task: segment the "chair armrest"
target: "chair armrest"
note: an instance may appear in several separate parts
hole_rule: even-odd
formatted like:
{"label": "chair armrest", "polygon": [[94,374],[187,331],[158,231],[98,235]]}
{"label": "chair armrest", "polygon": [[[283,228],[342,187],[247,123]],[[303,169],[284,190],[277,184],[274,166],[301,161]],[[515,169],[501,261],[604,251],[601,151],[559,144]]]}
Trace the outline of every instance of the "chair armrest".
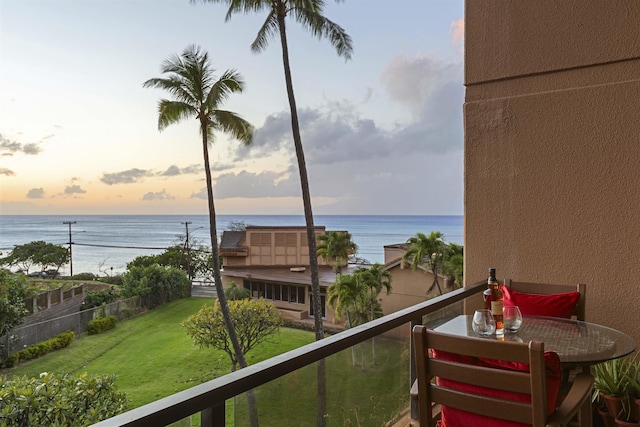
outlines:
{"label": "chair armrest", "polygon": [[568,423],[576,414],[583,404],[590,404],[590,398],[594,381],[592,374],[580,373],[574,377],[573,384],[565,398],[553,414],[551,415],[547,421],[547,425],[563,425]]}

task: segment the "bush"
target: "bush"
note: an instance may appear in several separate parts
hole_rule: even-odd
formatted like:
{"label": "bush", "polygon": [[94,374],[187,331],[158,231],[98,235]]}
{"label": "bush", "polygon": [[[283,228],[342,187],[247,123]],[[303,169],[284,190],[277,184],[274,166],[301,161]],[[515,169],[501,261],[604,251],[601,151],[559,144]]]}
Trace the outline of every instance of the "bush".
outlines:
{"label": "bush", "polygon": [[153,265],[146,267],[131,267],[128,273],[124,277],[120,295],[124,298],[135,296],[140,296],[147,308],[151,309],[176,299],[186,297],[188,289],[191,283],[185,272],[176,268],[166,267],[162,267],[158,265]]}
{"label": "bush", "polygon": [[114,287],[109,287],[111,288],[95,291],[87,290],[84,299],[84,303],[81,310],[85,310],[91,308],[100,306],[104,304],[108,304],[114,301],[118,298],[118,295],[115,291]]}
{"label": "bush", "polygon": [[67,331],[61,334],[60,334],[53,338],[33,345],[11,355],[6,359],[4,367],[11,367],[20,362],[34,359],[42,356],[46,354],[69,346],[75,340],[75,333],[72,331]]}
{"label": "bush", "polygon": [[40,374],[39,378],[20,377],[9,380],[0,378],[3,384],[0,388],[0,425],[15,426],[77,426],[90,425],[124,412],[128,409],[126,394],[117,391],[114,375],[90,375],[50,374],[45,372]]}
{"label": "bush", "polygon": [[116,318],[112,316],[102,317],[92,320],[88,322],[88,328],[87,326],[88,335],[92,335],[101,333],[107,330],[113,329],[116,324]]}
{"label": "bush", "polygon": [[80,273],[70,277],[69,279],[74,280],[86,281],[91,280],[95,280],[99,277],[91,273]]}

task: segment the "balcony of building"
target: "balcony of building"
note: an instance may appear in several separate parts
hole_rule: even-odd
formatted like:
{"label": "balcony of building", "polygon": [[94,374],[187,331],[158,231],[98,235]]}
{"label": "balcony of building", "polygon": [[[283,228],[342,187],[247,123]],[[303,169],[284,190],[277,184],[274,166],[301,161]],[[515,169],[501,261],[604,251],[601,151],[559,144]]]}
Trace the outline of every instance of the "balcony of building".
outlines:
{"label": "balcony of building", "polygon": [[[638,295],[640,247],[640,173],[640,120],[638,116],[640,91],[640,1],[622,0],[614,3],[597,0],[540,0],[525,2],[514,0],[465,0],[465,100],[464,111],[465,277],[466,287],[395,312],[384,317],[168,397],[103,422],[99,426],[161,426],[195,415],[203,426],[231,425],[235,416],[245,426],[243,393],[256,389],[261,425],[283,425],[275,416],[288,414],[287,425],[316,426],[316,364],[322,359],[328,364],[336,357],[351,357],[350,352],[373,338],[382,343],[387,333],[400,329],[405,339],[395,339],[390,346],[397,346],[396,366],[381,360],[351,388],[344,382],[356,379],[348,373],[327,377],[326,395],[339,398],[327,406],[327,425],[346,425],[345,417],[360,411],[354,425],[406,425],[411,406],[408,389],[412,379],[409,332],[412,324],[434,321],[476,307],[482,287],[470,284],[485,276],[488,265],[497,268],[501,276],[532,282],[587,283],[587,320],[621,330],[640,342],[640,299]],[[309,404],[300,412],[291,406],[292,394],[310,391]],[[392,390],[380,390],[376,378],[393,376]],[[376,404],[364,406],[361,395],[351,395],[362,390]]]}

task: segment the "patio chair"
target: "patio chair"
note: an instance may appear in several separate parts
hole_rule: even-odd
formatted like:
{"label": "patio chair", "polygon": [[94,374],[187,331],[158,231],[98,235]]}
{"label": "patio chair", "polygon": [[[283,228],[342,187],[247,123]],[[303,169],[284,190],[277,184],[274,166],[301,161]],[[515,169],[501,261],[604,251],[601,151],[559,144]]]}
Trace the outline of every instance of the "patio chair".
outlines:
{"label": "patio chair", "polygon": [[555,400],[558,392],[560,363],[554,352],[544,352],[544,344],[540,342],[519,343],[449,335],[433,331],[419,325],[414,327],[413,334],[417,373],[417,391],[420,427],[434,427],[436,423],[432,411],[432,403],[440,405],[442,420],[447,427],[480,426],[513,426],[530,425],[536,427],[566,424],[582,409],[589,405],[594,377],[585,373],[578,374],[569,393],[557,408]]}
{"label": "patio chair", "polygon": [[[524,314],[534,315],[540,313],[541,315],[552,314],[544,311],[536,312],[537,309],[544,310],[548,310],[550,306],[547,301],[536,301],[536,299],[544,299],[550,297],[558,297],[554,303],[559,306],[571,303],[571,294],[577,292],[580,294],[576,305],[570,314],[580,321],[585,321],[586,315],[585,308],[586,284],[554,284],[527,282],[520,282],[509,279],[504,279],[504,285],[508,290],[517,292],[519,297],[523,297],[528,301],[530,306],[523,310],[522,304],[514,304],[519,305]],[[557,315],[553,317],[565,317]]]}

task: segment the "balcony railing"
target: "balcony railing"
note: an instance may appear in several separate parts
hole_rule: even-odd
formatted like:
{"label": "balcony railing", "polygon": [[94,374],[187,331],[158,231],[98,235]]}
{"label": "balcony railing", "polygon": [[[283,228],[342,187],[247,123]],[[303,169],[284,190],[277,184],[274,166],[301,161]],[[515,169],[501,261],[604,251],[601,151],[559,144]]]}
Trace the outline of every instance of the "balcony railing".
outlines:
{"label": "balcony railing", "polygon": [[[95,424],[96,427],[117,426],[165,426],[199,413],[201,427],[224,426],[228,418],[226,412],[226,401],[242,396],[248,391],[282,378],[290,374],[366,341],[392,331],[397,328],[404,328],[407,332],[402,334],[405,340],[409,340],[409,331],[414,325],[452,316],[461,312],[464,300],[481,292],[485,288],[481,282],[462,289],[458,289],[375,320],[252,365],[196,386]],[[415,378],[415,366],[412,347],[408,345],[409,375],[403,381],[402,399],[406,396],[405,407],[410,406],[409,385]],[[307,425],[315,425],[315,414],[308,414]],[[290,425],[303,425],[305,422],[291,421]],[[315,384],[302,384],[301,387],[315,388]],[[417,408],[411,407],[413,419]],[[329,386],[327,393],[331,395],[332,391]],[[287,399],[286,395],[280,398]]]}

